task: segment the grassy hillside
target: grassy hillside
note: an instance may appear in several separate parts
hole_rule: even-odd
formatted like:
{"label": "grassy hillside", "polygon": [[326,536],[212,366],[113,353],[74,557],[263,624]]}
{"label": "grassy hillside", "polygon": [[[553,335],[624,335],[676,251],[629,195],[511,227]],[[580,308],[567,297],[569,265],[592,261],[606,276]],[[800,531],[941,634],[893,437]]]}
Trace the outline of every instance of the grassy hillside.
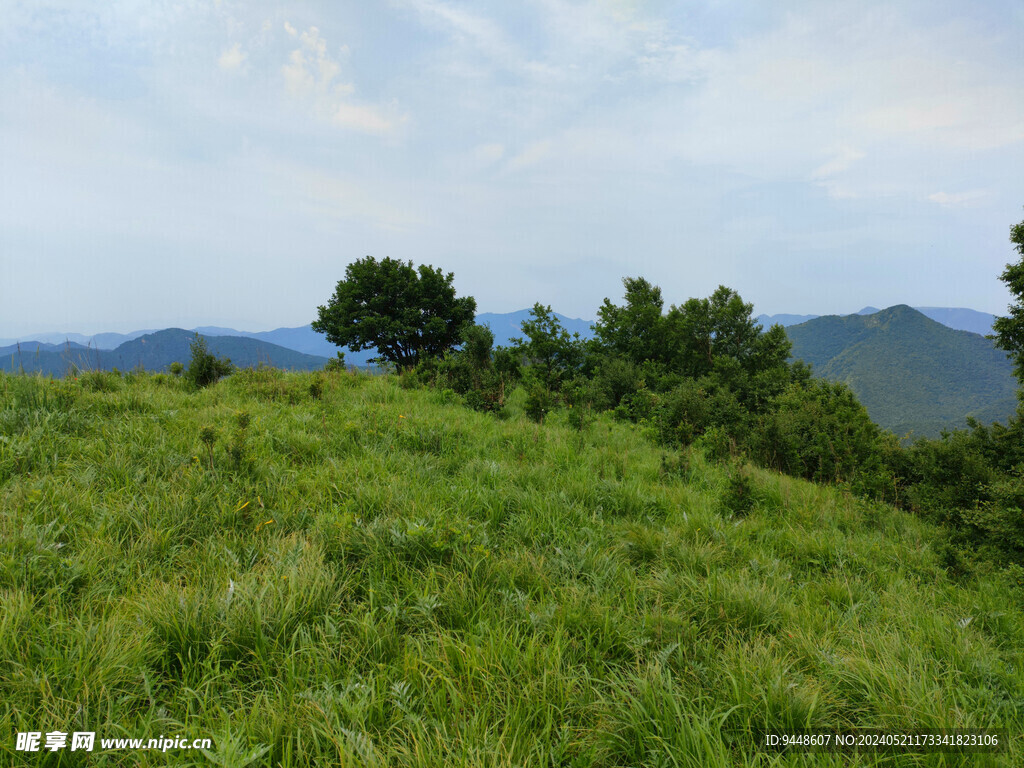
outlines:
{"label": "grassy hillside", "polygon": [[793,343],[792,357],[811,363],[817,376],[848,383],[876,423],[899,435],[936,436],[943,430],[964,427],[968,416],[985,423],[1006,420],[1016,408],[1016,381],[1005,353],[977,334],[950,329],[903,304],[871,315],[827,316],[785,329]]}
{"label": "grassy hillside", "polygon": [[[194,394],[167,376],[85,374],[76,381],[0,376],[0,715],[6,735],[19,731],[96,731],[98,736],[212,738],[213,750],[92,754],[61,752],[62,765],[484,766],[1019,765],[1024,758],[1024,589],[1011,577],[980,573],[951,579],[941,565],[939,534],[916,518],[801,481],[710,464],[698,452],[666,455],[630,426],[599,419],[577,434],[556,413],[541,427],[524,419],[515,401],[504,421],[453,404],[451,394],[403,388],[395,377],[282,373],[267,369],[242,372]],[[765,732],[856,727],[889,729],[1002,728],[1011,736],[1006,752],[990,755],[767,755],[751,746]],[[4,765],[24,757],[7,736],[0,743]],[[33,756],[32,765],[58,765],[49,754]]]}

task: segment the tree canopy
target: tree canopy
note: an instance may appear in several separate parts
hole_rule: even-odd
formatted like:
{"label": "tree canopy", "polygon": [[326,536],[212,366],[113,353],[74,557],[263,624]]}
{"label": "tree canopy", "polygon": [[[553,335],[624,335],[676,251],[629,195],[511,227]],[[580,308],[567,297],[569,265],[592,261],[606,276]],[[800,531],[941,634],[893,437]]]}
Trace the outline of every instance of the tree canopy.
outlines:
{"label": "tree canopy", "polygon": [[524,337],[513,338],[513,349],[521,355],[528,368],[543,386],[550,391],[558,390],[567,378],[572,376],[583,362],[583,347],[578,333],[570,334],[562,325],[550,307],[536,302],[530,312],[530,319],[521,323]]}
{"label": "tree canopy", "polygon": [[328,341],[355,351],[376,347],[380,360],[393,363],[400,369],[412,368],[425,356],[438,356],[460,344],[465,327],[474,323],[477,302],[471,297],[456,298],[452,273],[445,274],[438,268],[426,265],[414,268],[412,263],[388,258],[378,261],[369,255],[348,265],[344,279],[338,282],[334,293],[326,305],[318,307],[318,319],[312,323],[313,330],[325,334]]}
{"label": "tree canopy", "polygon": [[623,357],[635,363],[641,363],[647,360],[663,360],[667,351],[664,346],[663,302],[661,289],[642,278],[623,278],[626,303],[623,307],[616,306],[606,297],[598,311],[598,320],[593,327],[599,345],[608,352]]}
{"label": "tree canopy", "polygon": [[1021,259],[1016,264],[1008,264],[1000,277],[1015,298],[1015,303],[1008,307],[1009,315],[1005,317],[998,317],[993,325],[997,345],[1008,352],[1014,360],[1016,373],[1019,380],[1024,387],[1024,221],[1011,227],[1011,240]]}

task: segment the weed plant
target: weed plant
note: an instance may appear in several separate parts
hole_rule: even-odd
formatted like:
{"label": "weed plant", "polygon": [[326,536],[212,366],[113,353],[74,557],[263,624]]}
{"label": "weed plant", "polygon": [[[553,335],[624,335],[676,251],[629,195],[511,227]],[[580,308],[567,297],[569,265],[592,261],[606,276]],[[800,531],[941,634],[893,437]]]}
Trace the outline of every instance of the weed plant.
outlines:
{"label": "weed plant", "polygon": [[[582,431],[558,410],[537,424],[524,413],[525,392],[510,393],[503,421],[464,407],[453,395],[400,386],[394,376],[286,374],[268,369],[237,373],[196,392],[183,378],[81,376],[75,381],[0,375],[0,729],[0,764],[19,765],[15,731],[93,731],[102,736],[212,738],[211,751],[36,753],[25,765],[420,766],[1012,766],[1024,763],[1024,592],[1019,571],[998,573],[976,564],[950,575],[939,529],[908,514],[796,479],[707,459],[699,446],[674,459],[649,443],[633,426],[593,414]],[[1007,746],[998,754],[772,754],[755,748],[767,732],[851,730],[1001,729]]]}

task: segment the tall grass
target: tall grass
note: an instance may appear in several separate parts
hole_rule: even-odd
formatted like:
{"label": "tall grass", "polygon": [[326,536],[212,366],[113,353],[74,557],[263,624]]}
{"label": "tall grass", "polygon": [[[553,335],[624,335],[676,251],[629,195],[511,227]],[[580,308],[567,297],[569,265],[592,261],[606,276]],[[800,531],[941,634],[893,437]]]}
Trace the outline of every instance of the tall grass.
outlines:
{"label": "tall grass", "polygon": [[[949,577],[935,554],[939,533],[913,517],[790,478],[706,461],[700,453],[667,456],[630,427],[598,416],[580,432],[555,413],[540,426],[524,417],[522,396],[514,395],[504,421],[462,407],[446,394],[402,387],[393,377],[283,373],[266,369],[239,373],[199,393],[166,376],[96,374],[66,381],[0,375],[0,703],[2,763],[16,764],[15,731],[95,731],[98,735],[211,737],[209,752],[36,753],[29,764],[68,765],[480,766],[1019,765],[1024,757],[1024,615],[1021,586],[995,572]],[[770,754],[753,746],[768,731],[853,729],[1004,729],[1011,738],[1005,752],[989,755]]]}

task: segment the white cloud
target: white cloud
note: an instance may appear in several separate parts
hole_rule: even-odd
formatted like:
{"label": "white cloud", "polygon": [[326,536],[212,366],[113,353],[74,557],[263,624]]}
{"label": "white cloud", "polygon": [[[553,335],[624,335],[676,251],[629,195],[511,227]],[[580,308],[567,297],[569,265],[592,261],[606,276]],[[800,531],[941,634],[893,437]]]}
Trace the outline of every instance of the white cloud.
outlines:
{"label": "white cloud", "polygon": [[[333,84],[341,69],[339,62],[327,53],[327,44],[315,26],[300,34],[286,22],[285,27],[291,36],[299,38],[301,45],[289,53],[288,62],[282,66],[282,71],[288,91],[294,95],[302,95],[312,91],[324,94],[332,91],[336,94],[343,95],[351,93],[354,87],[350,84]],[[341,49],[343,56],[349,52],[346,46]]]}
{"label": "white cloud", "polygon": [[222,52],[218,60],[218,64],[221,69],[227,71],[240,71],[244,64],[247,56],[241,49],[241,43],[235,43],[232,47]]}
{"label": "white cloud", "polygon": [[499,143],[490,143],[477,146],[473,151],[473,158],[480,166],[489,166],[500,160],[504,156],[505,150],[504,146]]}
{"label": "white cloud", "polygon": [[402,232],[421,226],[424,222],[424,215],[419,207],[420,201],[409,190],[392,188],[380,180],[354,177],[344,174],[328,172],[315,166],[284,160],[259,152],[238,161],[238,167],[248,169],[245,173],[259,177],[258,188],[274,190],[275,198],[285,204],[282,215],[296,213],[302,216],[307,226],[330,229],[341,223],[361,222],[379,231],[390,232]]}
{"label": "white cloud", "polygon": [[377,107],[347,103],[343,102],[337,105],[331,119],[333,123],[346,128],[351,128],[365,133],[382,134],[391,132],[396,127],[396,121],[388,117]]}
{"label": "white cloud", "polygon": [[[314,111],[329,123],[343,128],[376,135],[391,133],[407,119],[399,114],[395,106],[382,107],[377,105],[352,103],[348,98],[356,91],[351,83],[336,82],[341,70],[340,61],[329,53],[327,43],[316,26],[312,26],[301,33],[286,21],[284,26],[290,37],[298,39],[300,46],[289,53],[288,60],[281,69],[287,91],[293,96],[309,100]],[[343,58],[350,52],[346,45],[337,50]]]}
{"label": "white cloud", "polygon": [[550,140],[542,140],[533,143],[524,148],[519,154],[509,160],[506,166],[507,170],[513,172],[522,170],[529,167],[534,166],[550,155],[553,148],[553,142]]}
{"label": "white cloud", "polygon": [[812,179],[826,179],[849,169],[854,162],[865,157],[865,153],[851,147],[844,146],[840,148],[833,158],[829,160],[812,171],[810,175]]}
{"label": "white cloud", "polygon": [[413,9],[428,23],[444,28],[464,43],[468,43],[491,56],[498,58],[511,58],[518,55],[513,52],[513,46],[508,42],[498,26],[487,18],[436,0],[407,0],[403,4]]}
{"label": "white cloud", "polygon": [[718,53],[714,51],[703,51],[689,44],[681,43],[667,43],[658,39],[653,39],[644,44],[643,52],[635,58],[640,74],[649,79],[680,83],[691,82],[705,77],[713,69]]}
{"label": "white cloud", "polygon": [[637,105],[648,114],[648,143],[667,156],[702,165],[718,165],[763,179],[803,179],[827,188],[833,197],[855,197],[887,194],[898,189],[922,200],[941,180],[921,178],[962,158],[966,168],[974,161],[972,154],[1024,143],[1024,78],[1020,69],[1006,68],[1006,50],[997,51],[988,32],[965,23],[952,24],[907,17],[907,8],[859,7],[839,3],[810,7],[802,16],[793,15],[763,33],[746,37],[701,58],[702,74],[691,88],[669,101],[661,92]]}
{"label": "white cloud", "polygon": [[927,199],[944,207],[969,207],[977,205],[987,198],[990,194],[989,190],[977,189],[964,192],[951,194],[943,192],[940,192],[929,195]]}

